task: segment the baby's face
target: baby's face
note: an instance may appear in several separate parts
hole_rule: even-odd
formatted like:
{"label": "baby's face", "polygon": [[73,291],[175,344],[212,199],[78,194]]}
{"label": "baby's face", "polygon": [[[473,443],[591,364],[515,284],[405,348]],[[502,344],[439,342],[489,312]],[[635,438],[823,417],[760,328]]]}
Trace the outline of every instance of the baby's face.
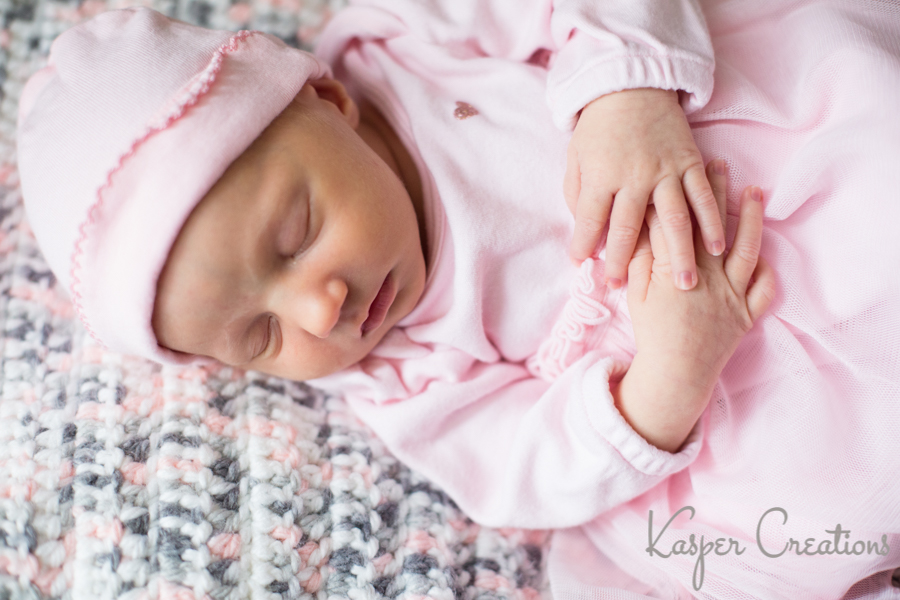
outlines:
{"label": "baby's face", "polygon": [[[307,83],[292,103],[230,167],[192,212],[174,244],[158,283],[152,324],[160,344],[173,350],[212,357],[225,363],[297,380],[320,378],[360,361],[395,323],[410,312],[423,293],[426,271],[416,203],[422,204],[418,187],[411,195],[392,167],[396,165],[388,148],[399,141],[390,129],[390,141],[366,120],[360,124],[358,110],[337,81],[324,79]],[[381,323],[363,332],[371,307],[393,299]],[[378,307],[374,306],[369,324],[377,320]]]}

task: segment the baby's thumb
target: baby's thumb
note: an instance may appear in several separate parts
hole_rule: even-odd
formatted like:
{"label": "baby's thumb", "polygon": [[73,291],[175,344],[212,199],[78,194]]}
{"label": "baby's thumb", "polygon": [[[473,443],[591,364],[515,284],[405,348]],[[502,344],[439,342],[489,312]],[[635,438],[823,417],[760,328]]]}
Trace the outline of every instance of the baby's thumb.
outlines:
{"label": "baby's thumb", "polygon": [[748,287],[746,295],[747,304],[751,319],[755,323],[757,320],[767,309],[776,295],[776,279],[774,271],[760,255],[757,259],[757,263],[752,275],[752,280]]}

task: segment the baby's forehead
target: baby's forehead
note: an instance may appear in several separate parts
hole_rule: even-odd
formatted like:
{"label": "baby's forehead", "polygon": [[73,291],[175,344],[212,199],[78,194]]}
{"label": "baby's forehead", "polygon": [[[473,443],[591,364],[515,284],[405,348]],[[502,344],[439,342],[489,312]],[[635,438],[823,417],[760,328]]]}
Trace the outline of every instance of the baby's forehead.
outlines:
{"label": "baby's forehead", "polygon": [[243,298],[248,295],[248,282],[253,282],[258,252],[259,236],[265,226],[265,208],[250,203],[246,206],[229,202],[216,202],[199,205],[183,225],[170,251],[158,280],[154,314],[188,334],[198,328],[214,328],[232,319],[239,311]]}
{"label": "baby's forehead", "polygon": [[[163,275],[175,292],[187,299],[195,299],[203,303],[210,315],[216,317],[232,309],[244,296],[249,296],[258,280],[260,269],[259,235],[260,229],[251,215],[244,215],[248,225],[242,228],[196,227],[187,226],[182,230],[177,243],[170,252]],[[260,210],[252,207],[247,211]]]}
{"label": "baby's forehead", "polygon": [[229,351],[240,336],[250,315],[248,295],[240,284],[240,265],[234,257],[210,247],[200,251],[194,250],[180,255],[166,267],[158,282],[154,311],[154,328],[161,345],[187,353],[220,357],[223,351]]}
{"label": "baby's forehead", "polygon": [[255,249],[261,239],[274,224],[274,212],[277,207],[272,204],[270,188],[264,178],[259,178],[259,170],[248,165],[234,164],[197,204],[182,225],[169,253],[168,261],[183,260],[192,264],[203,273],[224,277],[232,276],[231,268],[247,262],[249,252]]}

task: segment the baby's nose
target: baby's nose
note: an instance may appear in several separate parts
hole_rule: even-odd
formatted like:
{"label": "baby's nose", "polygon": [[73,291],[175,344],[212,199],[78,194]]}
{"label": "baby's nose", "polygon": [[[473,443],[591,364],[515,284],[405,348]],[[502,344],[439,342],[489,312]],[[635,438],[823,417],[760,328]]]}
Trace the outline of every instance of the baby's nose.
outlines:
{"label": "baby's nose", "polygon": [[285,326],[292,327],[298,327],[319,338],[327,338],[341,318],[342,310],[348,291],[348,287],[344,281],[338,278],[333,278],[312,289],[306,287],[302,290],[290,286],[281,296],[276,312],[283,321]]}

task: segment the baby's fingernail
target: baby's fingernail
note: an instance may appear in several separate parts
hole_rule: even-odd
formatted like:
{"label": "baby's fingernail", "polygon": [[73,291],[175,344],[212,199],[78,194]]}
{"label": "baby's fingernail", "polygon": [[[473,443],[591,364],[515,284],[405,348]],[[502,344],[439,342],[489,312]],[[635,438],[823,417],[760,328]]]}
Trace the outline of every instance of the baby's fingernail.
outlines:
{"label": "baby's fingernail", "polygon": [[714,172],[718,175],[724,175],[725,171],[726,165],[724,160],[716,160],[713,164],[713,168]]}
{"label": "baby's fingernail", "polygon": [[712,255],[716,256],[720,255],[724,249],[724,242],[720,241],[715,241],[712,245]]}
{"label": "baby's fingernail", "polygon": [[761,192],[760,188],[754,186],[754,187],[751,188],[750,194],[752,199],[758,202],[762,200]]}
{"label": "baby's fingernail", "polygon": [[688,290],[692,288],[693,282],[693,277],[692,273],[688,271],[683,271],[679,276],[678,287],[683,290]]}
{"label": "baby's fingernail", "polygon": [[622,286],[622,282],[621,279],[617,278],[609,278],[607,282],[607,286],[612,289],[617,289]]}

